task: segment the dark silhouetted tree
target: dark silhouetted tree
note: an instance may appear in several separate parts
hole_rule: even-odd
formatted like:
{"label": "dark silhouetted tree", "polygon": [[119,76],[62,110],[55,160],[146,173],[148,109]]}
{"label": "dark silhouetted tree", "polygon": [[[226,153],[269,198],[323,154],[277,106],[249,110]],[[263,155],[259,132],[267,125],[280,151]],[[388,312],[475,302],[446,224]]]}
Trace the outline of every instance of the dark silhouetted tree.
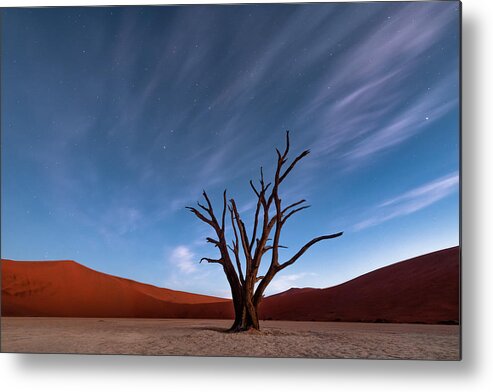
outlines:
{"label": "dark silhouetted tree", "polygon": [[[257,199],[253,225],[250,235],[241,217],[234,199],[227,200],[227,191],[223,192],[222,209],[217,217],[207,192],[203,192],[205,204],[197,203],[199,208],[186,207],[191,211],[201,220],[211,226],[215,233],[216,238],[207,237],[206,241],[217,247],[220,255],[217,259],[203,257],[200,261],[221,264],[231,289],[235,315],[235,319],[230,331],[235,332],[244,331],[252,329],[259,330],[258,308],[267,287],[277,273],[296,262],[309,248],[318,242],[342,236],[342,232],[316,237],[309,241],[303,246],[288,260],[281,262],[279,255],[281,232],[288,219],[297,213],[309,207],[305,204],[305,200],[301,200],[284,207],[279,194],[280,187],[286,178],[300,161],[309,154],[309,149],[296,156],[288,165],[288,155],[290,147],[289,130],[286,134],[286,146],[283,154],[277,149],[277,164],[273,182],[265,183],[262,167],[260,170],[260,180],[257,186],[250,180],[250,185]],[[266,259],[270,252],[270,264],[264,276],[258,275],[262,260]],[[229,244],[226,237],[226,219],[231,221],[233,238]]]}

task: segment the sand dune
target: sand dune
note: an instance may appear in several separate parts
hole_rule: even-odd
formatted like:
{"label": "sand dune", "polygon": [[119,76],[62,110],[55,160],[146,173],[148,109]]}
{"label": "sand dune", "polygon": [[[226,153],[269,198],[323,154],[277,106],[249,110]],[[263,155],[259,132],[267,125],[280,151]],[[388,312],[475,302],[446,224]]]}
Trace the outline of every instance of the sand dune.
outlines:
{"label": "sand dune", "polygon": [[172,318],[176,317],[191,318],[228,318],[232,315],[230,301],[225,299],[165,289],[102,273],[92,270],[72,261],[20,262],[9,260],[2,260],[2,316],[47,316],[70,317],[149,317]]}
{"label": "sand dune", "polygon": [[261,309],[261,317],[276,320],[394,322],[444,323],[455,324],[459,319],[459,282],[460,278],[459,255],[459,247],[454,247],[404,261],[373,271],[340,285],[324,289],[292,289],[280,294],[266,298]]}
{"label": "sand dune", "polygon": [[[425,323],[457,323],[459,319],[459,247],[454,247],[391,265],[371,272],[338,286],[325,289],[292,289],[280,294],[265,298],[261,306],[261,318],[277,320],[398,322]],[[181,318],[223,319],[233,317],[231,301],[225,299],[165,289],[97,272],[72,261],[26,262],[2,260],[2,316],[98,317]]]}

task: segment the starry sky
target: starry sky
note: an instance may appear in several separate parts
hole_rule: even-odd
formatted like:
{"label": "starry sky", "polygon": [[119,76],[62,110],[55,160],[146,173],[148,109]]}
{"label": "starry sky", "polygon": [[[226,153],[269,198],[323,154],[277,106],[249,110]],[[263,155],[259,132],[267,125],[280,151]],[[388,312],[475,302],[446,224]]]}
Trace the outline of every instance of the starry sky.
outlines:
{"label": "starry sky", "polygon": [[164,287],[229,297],[227,282],[219,265],[198,264],[200,257],[216,257],[215,249],[204,241],[210,229],[184,208],[200,200],[202,188],[207,190],[218,209],[224,187],[235,198],[247,224],[251,224],[255,201],[247,180],[257,179],[260,165],[267,176],[272,176],[276,160],[275,147],[283,148],[285,130],[290,129],[292,154],[308,149],[312,151],[283,184],[280,195],[288,203],[305,197],[312,207],[293,217],[283,232],[281,262],[314,236],[344,231],[343,237],[316,244],[295,264],[279,274],[267,291],[267,295],[293,287],[325,287],[340,283],[382,266],[459,243],[459,3],[454,1],[433,2],[207,6],[31,8],[2,10],[1,109],[2,144],[1,257],[22,260],[72,259],[100,271]]}

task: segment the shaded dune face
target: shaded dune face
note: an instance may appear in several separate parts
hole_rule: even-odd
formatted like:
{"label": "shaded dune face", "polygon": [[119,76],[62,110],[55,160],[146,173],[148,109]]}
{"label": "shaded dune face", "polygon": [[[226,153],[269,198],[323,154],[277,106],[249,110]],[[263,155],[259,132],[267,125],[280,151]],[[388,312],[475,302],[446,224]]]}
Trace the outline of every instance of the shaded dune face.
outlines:
{"label": "shaded dune face", "polygon": [[[283,320],[326,321],[406,322],[417,323],[459,323],[459,247],[454,247],[401,262],[373,271],[340,285],[324,289],[293,289],[264,299],[260,307],[260,317],[264,319]],[[231,300],[165,289],[97,272],[72,261],[23,262],[2,260],[2,316],[107,317],[180,318],[229,319],[234,316]]]}
{"label": "shaded dune face", "polygon": [[350,321],[371,322],[428,323],[456,324],[459,322],[460,282],[459,247],[454,247],[421,256],[378,269],[340,285],[324,289],[293,289],[267,298],[263,303],[261,309],[261,317],[265,319],[282,320]]}

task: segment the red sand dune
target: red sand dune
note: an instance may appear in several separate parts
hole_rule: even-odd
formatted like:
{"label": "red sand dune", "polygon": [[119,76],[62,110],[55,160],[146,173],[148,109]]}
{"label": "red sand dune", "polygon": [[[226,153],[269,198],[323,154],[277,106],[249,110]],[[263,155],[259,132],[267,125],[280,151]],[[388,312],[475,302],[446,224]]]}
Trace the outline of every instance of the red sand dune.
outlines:
{"label": "red sand dune", "polygon": [[[459,321],[459,247],[454,247],[391,265],[371,272],[338,286],[324,289],[293,289],[264,299],[260,311],[261,318],[280,320],[352,321],[454,323]],[[232,318],[233,312],[231,302],[225,299],[165,289],[97,272],[72,261],[26,262],[2,260],[2,316],[128,317],[169,318]]]}
{"label": "red sand dune", "polygon": [[70,317],[111,317],[186,318],[227,318],[232,315],[230,301],[225,299],[165,289],[98,272],[85,267],[73,261],[20,262],[2,259],[2,316],[47,316]]}
{"label": "red sand dune", "polygon": [[283,320],[352,321],[372,322],[445,323],[458,323],[460,294],[459,283],[460,278],[459,255],[459,247],[454,247],[421,256],[378,269],[340,285],[324,289],[294,289],[266,298],[261,307],[261,317],[266,319]]}

